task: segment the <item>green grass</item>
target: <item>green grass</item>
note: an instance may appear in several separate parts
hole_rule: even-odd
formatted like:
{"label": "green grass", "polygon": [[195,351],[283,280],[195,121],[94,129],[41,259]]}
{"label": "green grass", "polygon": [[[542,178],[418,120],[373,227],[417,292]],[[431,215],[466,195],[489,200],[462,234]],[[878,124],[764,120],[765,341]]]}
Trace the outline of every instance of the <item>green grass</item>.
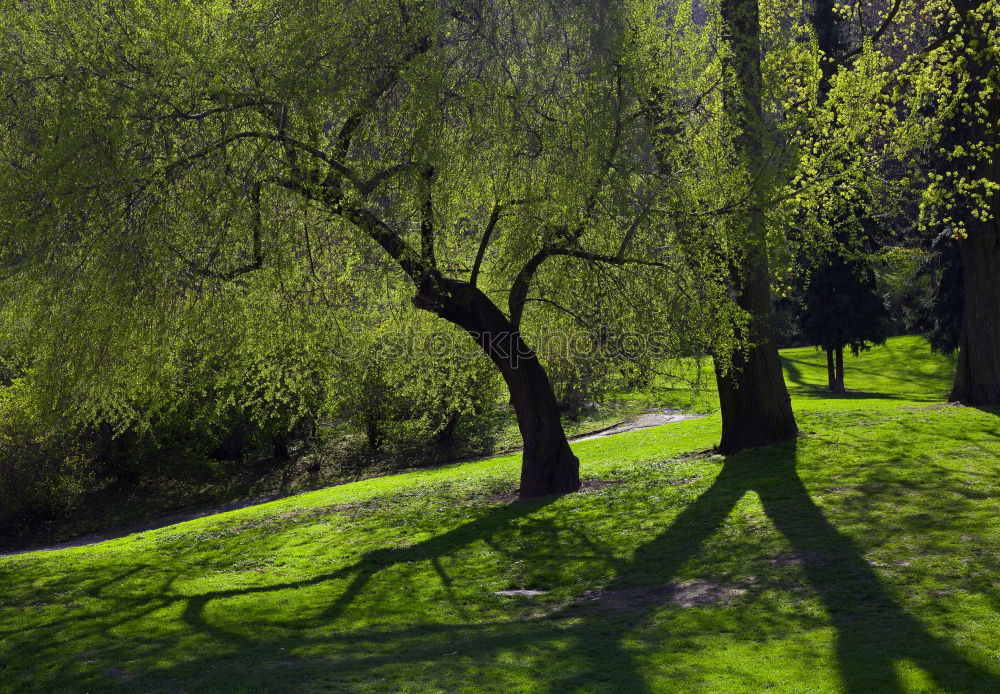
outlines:
{"label": "green grass", "polygon": [[[511,503],[519,460],[514,456],[352,483],[89,547],[0,559],[0,692],[755,692],[1000,692],[1000,501],[1000,421],[999,412],[941,405],[953,367],[915,338],[901,338],[846,364],[848,394],[832,398],[817,388],[825,382],[824,355],[808,348],[783,353],[802,435],[798,441],[724,458],[703,453],[719,439],[718,415],[576,444],[585,479],[614,482],[565,497]],[[493,593],[505,589],[539,589],[543,595],[504,597]]]}

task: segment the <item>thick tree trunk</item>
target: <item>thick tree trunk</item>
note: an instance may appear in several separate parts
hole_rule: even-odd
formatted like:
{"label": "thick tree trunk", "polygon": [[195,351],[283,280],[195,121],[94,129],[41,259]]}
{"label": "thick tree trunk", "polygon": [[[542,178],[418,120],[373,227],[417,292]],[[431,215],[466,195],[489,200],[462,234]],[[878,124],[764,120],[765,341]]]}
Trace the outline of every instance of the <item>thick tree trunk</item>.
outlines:
{"label": "thick tree trunk", "polygon": [[479,344],[501,372],[509,390],[524,445],[519,493],[522,498],[572,492],[580,488],[579,461],[570,448],[561,423],[560,415],[553,389],[545,371],[534,352],[528,348],[513,325],[488,297],[478,289],[465,282],[440,278],[435,282],[428,281],[419,290],[413,302],[417,307],[430,311],[466,330]]}
{"label": "thick tree trunk", "polygon": [[736,302],[752,316],[746,337],[751,345],[745,350],[737,350],[732,356],[732,367],[725,373],[717,365],[716,372],[722,418],[722,435],[719,450],[727,455],[746,448],[765,445],[794,438],[798,433],[774,338],[767,265],[758,261],[755,265],[744,269],[744,286]]}
{"label": "thick tree trunk", "polygon": [[844,372],[843,351],[843,347],[838,347],[835,352],[836,361],[835,368],[835,381],[834,392],[845,392]]}
{"label": "thick tree trunk", "polygon": [[[743,337],[748,347],[733,354],[732,367],[725,372],[718,365],[716,370],[723,424],[720,450],[725,453],[790,439],[796,435],[797,430],[777,351],[770,294],[766,229],[763,208],[754,204],[744,217],[732,220],[737,256],[730,259],[730,275],[737,305],[749,313],[751,318]],[[723,0],[724,39],[729,45],[724,100],[725,110],[739,133],[733,144],[739,159],[738,164],[746,168],[748,182],[753,186],[750,199],[755,202],[767,198],[766,164],[762,155],[763,119],[761,107],[760,30],[757,0]]]}
{"label": "thick tree trunk", "polygon": [[975,227],[970,226],[967,238],[959,240],[964,284],[964,313],[955,380],[948,400],[974,405],[1000,406],[1000,231],[995,220],[986,224],[981,223]]}

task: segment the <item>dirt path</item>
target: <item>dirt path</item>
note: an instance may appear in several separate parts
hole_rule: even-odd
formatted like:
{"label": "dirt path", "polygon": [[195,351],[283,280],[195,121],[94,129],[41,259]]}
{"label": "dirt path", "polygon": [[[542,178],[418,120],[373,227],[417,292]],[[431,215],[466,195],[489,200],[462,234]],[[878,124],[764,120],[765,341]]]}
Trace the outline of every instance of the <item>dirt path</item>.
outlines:
{"label": "dirt path", "polygon": [[679,410],[665,410],[649,411],[610,427],[586,434],[570,437],[571,442],[579,442],[616,434],[625,433],[658,426],[669,423],[702,417],[706,415],[684,413]]}
{"label": "dirt path", "polygon": [[[125,526],[111,532],[86,534],[65,542],[52,545],[5,553],[0,552],[0,558],[91,545],[196,519],[211,516],[316,490],[306,490],[290,494],[279,494],[242,500],[195,511],[181,511],[161,516],[144,523]],[[609,427],[585,434],[569,437],[570,442],[574,443],[658,426],[669,423],[706,416],[665,409],[646,412]],[[522,450],[518,449],[493,455],[446,463],[450,465],[476,461],[519,453]],[[407,471],[375,476],[386,476],[394,474],[405,474],[414,470]],[[342,483],[347,484],[358,480]]]}

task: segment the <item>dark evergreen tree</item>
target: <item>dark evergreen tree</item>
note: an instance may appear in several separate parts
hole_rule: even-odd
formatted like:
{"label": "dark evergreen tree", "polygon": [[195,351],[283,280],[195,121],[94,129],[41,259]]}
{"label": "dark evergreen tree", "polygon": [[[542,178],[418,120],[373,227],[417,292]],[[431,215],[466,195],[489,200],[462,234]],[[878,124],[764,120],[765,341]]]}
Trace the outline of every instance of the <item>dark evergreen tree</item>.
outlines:
{"label": "dark evergreen tree", "polygon": [[933,350],[950,356],[959,348],[964,312],[964,290],[961,258],[958,246],[948,229],[933,239],[929,251],[917,273],[929,279],[932,289],[918,308],[919,318],[916,327],[920,332],[924,332]]}
{"label": "dark evergreen tree", "polygon": [[810,269],[805,292],[801,328],[807,339],[827,352],[828,384],[831,391],[844,392],[843,349],[848,346],[855,356],[875,345],[884,344],[889,334],[891,321],[878,287],[878,281],[871,263],[858,241],[840,238],[833,248],[823,252]]}

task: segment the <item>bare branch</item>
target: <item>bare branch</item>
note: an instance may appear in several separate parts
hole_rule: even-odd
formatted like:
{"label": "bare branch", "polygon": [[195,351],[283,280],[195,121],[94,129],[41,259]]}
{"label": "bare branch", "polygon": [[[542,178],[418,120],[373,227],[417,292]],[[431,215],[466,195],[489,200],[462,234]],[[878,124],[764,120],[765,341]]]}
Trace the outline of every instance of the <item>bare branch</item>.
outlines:
{"label": "bare branch", "polygon": [[515,329],[519,329],[524,307],[531,282],[542,263],[553,254],[553,248],[545,246],[527,261],[513,281],[508,297],[508,308],[511,322]]}
{"label": "bare branch", "polygon": [[426,166],[422,172],[424,188],[424,198],[422,206],[420,224],[421,246],[421,261],[429,268],[436,267],[434,247],[434,238],[433,185],[436,171],[434,166]]}
{"label": "bare branch", "polygon": [[564,256],[573,257],[589,261],[612,265],[628,265],[630,264],[662,268],[666,269],[670,267],[664,263],[636,258],[631,258],[591,253],[577,249],[560,248],[551,250],[550,255],[557,256]]}
{"label": "bare branch", "polygon": [[516,199],[502,204],[498,202],[495,204],[483,233],[473,266],[469,282],[475,287],[480,272],[482,263],[484,259],[486,250],[492,237],[493,232],[504,210],[510,207],[529,204],[545,200],[547,197],[539,197]]}
{"label": "bare branch", "polygon": [[484,230],[478,250],[472,268],[469,282],[472,286],[476,286],[483,259],[494,229],[500,218],[502,207],[499,202],[495,202],[489,220]]}
{"label": "bare branch", "polygon": [[180,158],[162,169],[162,175],[168,179],[172,179],[182,170],[207,157],[214,152],[227,147],[234,142],[245,139],[263,139],[286,144],[298,150],[304,151],[327,164],[331,169],[339,173],[350,181],[355,187],[360,189],[361,185],[356,175],[345,165],[311,145],[286,135],[253,131],[244,131],[223,138],[187,156]]}
{"label": "bare branch", "polygon": [[425,36],[414,42],[398,63],[389,67],[375,80],[372,89],[361,103],[356,111],[345,120],[335,139],[336,146],[335,151],[339,157],[346,157],[355,134],[365,115],[371,111],[382,96],[388,92],[398,79],[403,66],[431,49],[431,40]]}
{"label": "bare branch", "polygon": [[201,120],[209,116],[220,113],[229,112],[245,108],[253,107],[270,106],[284,107],[283,103],[274,100],[266,99],[261,99],[257,100],[250,100],[234,104],[216,107],[193,113],[185,111],[170,103],[175,111],[158,117],[161,119],[196,120]]}
{"label": "bare branch", "polygon": [[[870,39],[873,44],[879,41],[889,29],[900,9],[902,0],[894,0],[893,4],[882,23],[872,35]],[[844,65],[862,52],[864,43],[834,59],[834,64],[831,68],[831,71],[842,65]]]}

